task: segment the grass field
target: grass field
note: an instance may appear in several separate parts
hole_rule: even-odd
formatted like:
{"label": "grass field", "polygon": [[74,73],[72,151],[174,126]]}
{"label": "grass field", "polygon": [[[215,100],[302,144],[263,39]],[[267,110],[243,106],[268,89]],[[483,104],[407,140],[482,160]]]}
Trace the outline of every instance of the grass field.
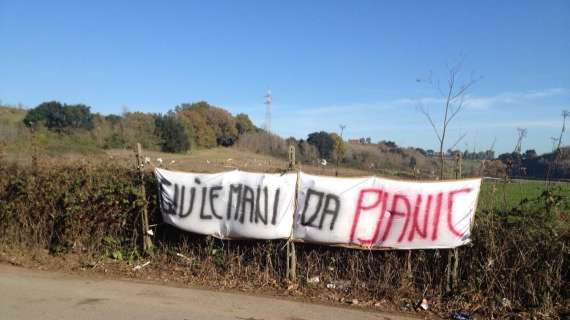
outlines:
{"label": "grass field", "polygon": [[[525,199],[530,200],[538,198],[546,189],[545,181],[523,180],[515,180],[507,182],[503,180],[485,180],[482,184],[478,207],[479,210],[492,210],[509,211],[518,206]],[[570,201],[570,183],[564,182],[552,182],[551,189],[563,197],[563,201],[567,202]]]}

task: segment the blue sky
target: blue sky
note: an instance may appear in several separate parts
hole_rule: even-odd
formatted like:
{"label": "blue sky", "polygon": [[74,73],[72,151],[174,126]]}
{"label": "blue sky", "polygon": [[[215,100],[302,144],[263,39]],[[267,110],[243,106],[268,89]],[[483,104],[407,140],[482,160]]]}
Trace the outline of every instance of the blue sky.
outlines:
{"label": "blue sky", "polygon": [[7,104],[21,104],[32,107],[46,100],[89,104],[96,113],[121,113],[125,108],[149,112],[165,112],[180,103],[204,100],[235,113],[246,112],[259,127],[264,121],[263,95],[269,87],[273,93],[273,131],[281,135],[302,138],[316,130],[339,131],[338,124],[346,124],[345,138],[370,137],[374,140],[393,140],[404,146],[436,147],[435,135],[417,106],[422,102],[437,119],[441,105],[436,90],[415,80],[432,73],[434,78],[446,82],[446,65],[462,59],[467,79],[472,72],[481,79],[471,90],[464,110],[451,125],[450,144],[463,133],[468,134],[458,147],[479,150],[488,148],[496,137],[497,152],[511,151],[516,143],[516,127],[528,128],[528,137],[522,146],[543,152],[551,150],[550,137],[558,134],[561,126],[561,110],[570,108],[570,1],[303,1],[21,1],[0,0],[0,100]]}

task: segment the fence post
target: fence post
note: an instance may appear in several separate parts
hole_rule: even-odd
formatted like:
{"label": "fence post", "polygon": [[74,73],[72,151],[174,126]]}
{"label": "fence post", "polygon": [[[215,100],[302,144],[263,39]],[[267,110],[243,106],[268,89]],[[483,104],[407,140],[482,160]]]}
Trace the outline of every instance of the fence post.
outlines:
{"label": "fence post", "polygon": [[[457,287],[458,283],[459,255],[458,248],[454,248],[453,250],[454,256],[454,262],[452,276],[452,285],[455,289]],[[462,179],[462,155],[460,152],[458,155],[457,165],[458,167],[457,173],[458,171],[458,179]]]}
{"label": "fence post", "polygon": [[149,227],[148,214],[146,202],[146,193],[144,181],[144,159],[142,155],[142,148],[140,143],[137,143],[136,147],[136,151],[137,167],[139,171],[140,180],[141,188],[141,193],[144,200],[145,198],[145,203],[142,209],[141,214],[141,223],[143,239],[143,250],[145,254],[152,255],[153,244],[149,232]]}
{"label": "fence post", "polygon": [[[296,254],[295,243],[289,239],[287,243],[287,254],[286,275],[287,279],[292,282],[296,282],[296,261],[297,263]],[[287,171],[291,171],[295,170],[295,147],[292,145],[290,145],[288,155],[289,161]],[[297,190],[297,184],[296,186],[296,192]]]}
{"label": "fence post", "polygon": [[[453,259],[452,256],[452,252],[448,252],[447,274],[446,281],[447,279],[446,291],[449,292],[452,288],[456,288],[458,283],[459,261],[459,255],[458,248],[453,248]],[[459,152],[455,154],[455,179],[462,179],[462,154]],[[452,265],[452,259],[453,261],[453,268]]]}
{"label": "fence post", "polygon": [[448,294],[451,290],[451,278],[452,258],[452,252],[453,251],[449,250],[447,252],[447,258],[446,277],[446,291]]}
{"label": "fence post", "polygon": [[407,250],[406,267],[406,275],[405,273],[403,284],[405,288],[411,288],[413,283],[413,279],[412,264],[411,260],[412,258],[412,250]]}
{"label": "fence post", "polygon": [[463,178],[462,177],[462,164],[463,156],[460,152],[459,155],[459,179]]}
{"label": "fence post", "polygon": [[455,174],[455,179],[461,179],[462,173],[462,156],[461,152],[457,152],[454,156],[455,164],[455,170],[454,168]]}

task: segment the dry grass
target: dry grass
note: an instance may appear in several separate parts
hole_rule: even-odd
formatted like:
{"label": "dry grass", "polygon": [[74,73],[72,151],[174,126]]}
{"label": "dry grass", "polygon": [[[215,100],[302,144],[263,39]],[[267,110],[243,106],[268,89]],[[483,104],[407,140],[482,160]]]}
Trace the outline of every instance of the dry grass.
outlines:
{"label": "dry grass", "polygon": [[[263,154],[259,154],[234,148],[221,148],[206,149],[198,150],[186,155],[182,154],[175,154],[152,151],[145,151],[145,156],[150,157],[152,165],[158,165],[157,158],[162,159],[163,167],[173,170],[204,173],[209,173],[225,171],[237,169],[239,170],[253,172],[265,172],[272,173],[281,172],[287,167],[288,163],[285,159],[271,156]],[[334,176],[337,170],[334,165],[322,166],[307,164],[300,164],[300,169],[307,173],[323,175]],[[133,153],[129,150],[111,150],[107,152],[108,158],[121,164],[126,165],[134,163]],[[373,173],[369,171],[361,170],[351,168],[341,167],[338,171],[338,176],[365,176]]]}

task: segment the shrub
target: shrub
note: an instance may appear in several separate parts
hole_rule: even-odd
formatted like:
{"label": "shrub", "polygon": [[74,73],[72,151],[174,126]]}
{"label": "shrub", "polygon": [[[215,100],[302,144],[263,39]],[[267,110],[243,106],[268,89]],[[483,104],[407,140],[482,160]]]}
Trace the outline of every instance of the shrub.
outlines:
{"label": "shrub", "polygon": [[312,145],[315,146],[318,151],[321,158],[330,160],[332,156],[335,149],[335,139],[328,133],[324,131],[314,132],[308,135],[307,142]]}
{"label": "shrub", "polygon": [[248,115],[243,113],[240,113],[235,116],[236,121],[236,130],[237,128],[239,134],[242,135],[245,133],[248,133],[257,131],[257,129],[253,124]]}
{"label": "shrub", "polygon": [[41,103],[35,108],[28,111],[23,121],[28,126],[34,126],[41,123],[51,130],[61,132],[67,129],[76,129],[80,128],[85,129],[93,129],[93,116],[90,111],[90,107],[81,104],[73,105],[68,105],[55,101]]}
{"label": "shrub", "polygon": [[166,115],[161,115],[156,118],[156,129],[161,141],[161,150],[167,152],[184,152],[189,150],[190,144],[186,128],[180,119],[179,120],[173,112]]}

